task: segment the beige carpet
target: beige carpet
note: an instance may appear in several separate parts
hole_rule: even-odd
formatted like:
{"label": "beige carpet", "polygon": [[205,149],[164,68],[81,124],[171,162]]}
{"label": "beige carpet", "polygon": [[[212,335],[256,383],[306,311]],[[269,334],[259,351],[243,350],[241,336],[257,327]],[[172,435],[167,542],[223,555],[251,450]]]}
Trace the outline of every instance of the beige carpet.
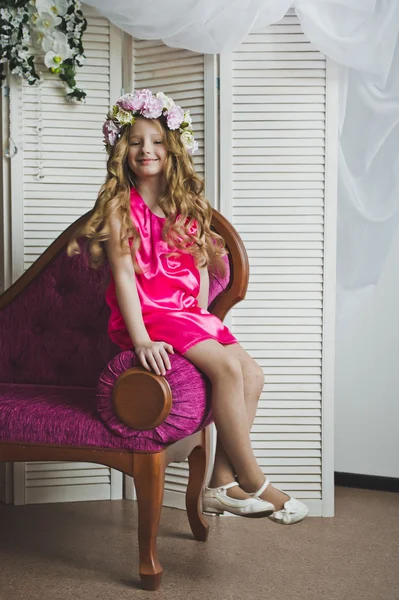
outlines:
{"label": "beige carpet", "polygon": [[141,591],[138,575],[138,554],[136,538],[136,504],[125,501],[35,505],[20,507],[0,505],[0,600],[121,600],[135,598],[158,598],[164,600],[189,600],[193,599],[244,600],[399,600],[399,494],[336,487],[336,516],[332,518],[310,518],[291,527],[278,526],[267,519],[252,520],[248,519],[207,517],[212,528],[207,544],[193,541],[185,512],[167,508],[163,509],[159,537],[159,556],[164,569],[163,582],[159,592]]}

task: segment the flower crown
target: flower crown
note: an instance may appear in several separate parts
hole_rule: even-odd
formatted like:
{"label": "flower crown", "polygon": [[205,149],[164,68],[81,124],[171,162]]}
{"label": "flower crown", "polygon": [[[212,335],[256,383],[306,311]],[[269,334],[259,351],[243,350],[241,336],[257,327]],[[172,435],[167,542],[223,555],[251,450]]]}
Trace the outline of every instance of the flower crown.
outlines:
{"label": "flower crown", "polygon": [[182,143],[191,155],[198,149],[198,143],[195,141],[192,128],[192,120],[189,111],[185,111],[162,92],[158,92],[155,96],[149,89],[145,89],[134,92],[128,93],[119,98],[116,103],[108,113],[107,118],[103,126],[104,142],[106,144],[107,150],[116,143],[120,136],[122,128],[126,125],[133,125],[139,115],[143,116],[150,119],[155,119],[163,115],[166,119],[167,126],[171,130],[180,129]]}

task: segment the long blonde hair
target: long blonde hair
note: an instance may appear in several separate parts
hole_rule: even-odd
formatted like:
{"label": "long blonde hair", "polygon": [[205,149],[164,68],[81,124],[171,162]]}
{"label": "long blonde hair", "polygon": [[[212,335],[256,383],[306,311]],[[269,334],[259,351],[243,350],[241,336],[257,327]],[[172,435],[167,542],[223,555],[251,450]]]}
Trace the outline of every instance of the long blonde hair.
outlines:
{"label": "long blonde hair", "polygon": [[[159,200],[159,205],[166,216],[162,236],[170,248],[193,254],[197,267],[206,266],[225,275],[225,264],[221,257],[228,254],[223,237],[211,230],[212,208],[209,202],[203,196],[204,184],[195,171],[192,159],[181,141],[179,130],[171,130],[167,127],[165,117],[151,120],[160,124],[163,130],[165,147],[168,151],[164,174],[166,184],[164,193]],[[89,255],[89,265],[94,268],[101,268],[106,257],[104,242],[110,238],[109,220],[110,214],[117,214],[121,222],[121,232],[120,241],[121,247],[131,238],[131,253],[136,274],[141,272],[134,255],[141,244],[140,236],[131,218],[130,199],[130,188],[136,186],[136,177],[127,163],[131,125],[126,125],[115,145],[108,148],[109,153],[106,180],[101,187],[93,210],[85,223],[70,240],[67,250],[69,256],[80,253],[79,238],[84,238]],[[197,220],[197,231],[193,234],[193,219]]]}

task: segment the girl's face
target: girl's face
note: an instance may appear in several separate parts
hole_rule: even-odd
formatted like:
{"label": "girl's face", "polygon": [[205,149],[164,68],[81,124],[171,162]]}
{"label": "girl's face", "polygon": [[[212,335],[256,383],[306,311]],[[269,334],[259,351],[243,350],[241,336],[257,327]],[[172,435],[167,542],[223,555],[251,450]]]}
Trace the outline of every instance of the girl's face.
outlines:
{"label": "girl's face", "polygon": [[137,178],[143,178],[156,176],[163,174],[168,152],[164,144],[164,133],[160,124],[144,118],[138,118],[131,128],[130,133],[128,157],[128,165]]}

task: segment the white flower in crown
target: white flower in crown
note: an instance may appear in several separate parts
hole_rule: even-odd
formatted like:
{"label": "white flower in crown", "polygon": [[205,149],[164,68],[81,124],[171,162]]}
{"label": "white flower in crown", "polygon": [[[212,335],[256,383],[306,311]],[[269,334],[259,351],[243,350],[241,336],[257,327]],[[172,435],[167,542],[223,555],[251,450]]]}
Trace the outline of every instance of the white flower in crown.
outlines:
{"label": "white flower in crown", "polygon": [[181,134],[181,139],[184,145],[191,154],[192,154],[198,150],[198,144],[195,140],[193,135],[190,131],[186,130]]}
{"label": "white flower in crown", "polygon": [[170,110],[174,105],[175,107],[175,102],[171,98],[166,96],[163,92],[158,92],[156,95],[156,97],[160,99],[163,103],[163,108],[167,110]]}
{"label": "white flower in crown", "polygon": [[183,121],[182,125],[186,125],[187,127],[191,129],[192,125],[192,118],[188,109],[184,114]]}
{"label": "white flower in crown", "polygon": [[114,116],[121,126],[132,124],[136,121],[135,117],[133,116],[131,112],[126,111],[119,107],[114,107],[114,109],[116,108],[115,114]]}

